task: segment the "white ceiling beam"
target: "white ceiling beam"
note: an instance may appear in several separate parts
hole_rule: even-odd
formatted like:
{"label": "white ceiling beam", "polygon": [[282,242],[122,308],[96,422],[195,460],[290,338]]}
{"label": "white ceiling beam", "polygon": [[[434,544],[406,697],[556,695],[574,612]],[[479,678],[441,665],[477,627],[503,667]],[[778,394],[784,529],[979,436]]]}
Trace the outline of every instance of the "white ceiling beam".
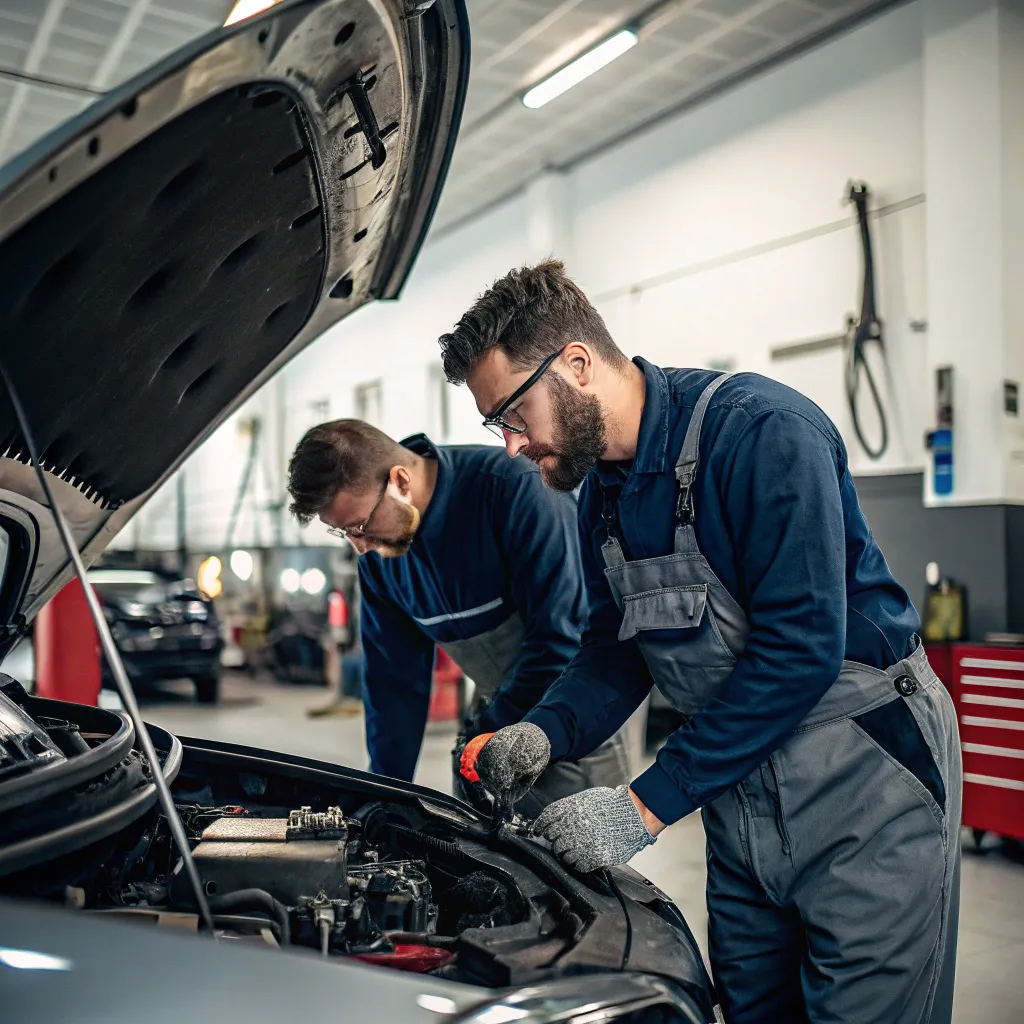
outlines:
{"label": "white ceiling beam", "polygon": [[[67,0],[49,0],[35,34],[32,45],[26,57],[23,70],[30,74],[38,72],[67,3]],[[32,86],[20,82],[15,88],[3,120],[0,124],[0,161],[5,158],[10,141]]]}
{"label": "white ceiling beam", "polygon": [[121,66],[125,53],[151,6],[151,0],[136,0],[121,23],[117,32],[89,84],[94,88],[105,90],[109,88],[114,77]]}
{"label": "white ceiling beam", "polygon": [[539,36],[543,35],[565,15],[581,4],[583,0],[564,0],[556,7],[509,42],[502,48],[481,61],[474,70],[485,71],[495,67]]}

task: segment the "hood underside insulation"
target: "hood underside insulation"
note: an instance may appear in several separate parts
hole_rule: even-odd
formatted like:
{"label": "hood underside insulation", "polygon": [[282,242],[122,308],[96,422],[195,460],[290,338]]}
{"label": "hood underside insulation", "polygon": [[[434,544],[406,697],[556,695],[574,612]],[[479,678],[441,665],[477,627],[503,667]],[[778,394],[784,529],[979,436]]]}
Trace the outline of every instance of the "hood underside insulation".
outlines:
{"label": "hood underside insulation", "polygon": [[[298,109],[285,93],[242,88],[219,94],[177,118],[88,178],[0,244],[0,321],[5,361],[27,412],[45,467],[108,506],[116,506],[147,491],[208,424],[289,344],[310,317],[320,293],[325,261],[325,231],[315,171]],[[0,393],[0,454],[25,461],[25,449],[8,396]]]}

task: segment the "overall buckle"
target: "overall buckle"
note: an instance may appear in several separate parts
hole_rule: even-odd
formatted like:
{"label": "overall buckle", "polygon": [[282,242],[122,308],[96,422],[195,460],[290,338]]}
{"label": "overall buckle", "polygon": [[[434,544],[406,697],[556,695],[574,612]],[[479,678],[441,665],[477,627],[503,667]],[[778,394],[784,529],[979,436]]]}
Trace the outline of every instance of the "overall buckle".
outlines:
{"label": "overall buckle", "polygon": [[606,531],[609,538],[618,536],[618,519],[617,504],[618,494],[614,498],[607,488],[601,487],[602,498],[601,517],[605,526]]}
{"label": "overall buckle", "polygon": [[675,519],[678,525],[687,526],[692,523],[693,515],[693,510],[690,498],[690,486],[683,488],[680,484],[678,491],[675,512]]}

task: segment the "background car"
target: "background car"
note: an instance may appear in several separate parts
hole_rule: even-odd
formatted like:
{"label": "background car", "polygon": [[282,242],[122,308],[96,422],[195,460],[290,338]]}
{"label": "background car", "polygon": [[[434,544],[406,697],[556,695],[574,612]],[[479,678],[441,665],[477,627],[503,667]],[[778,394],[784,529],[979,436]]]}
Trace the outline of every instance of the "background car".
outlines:
{"label": "background car", "polygon": [[[137,689],[149,689],[159,680],[189,678],[194,682],[197,701],[215,704],[219,695],[221,671],[220,658],[223,642],[214,602],[204,595],[193,581],[168,578],[154,571],[134,569],[98,568],[89,570],[88,577],[101,601],[104,613],[128,674]],[[109,667],[103,662],[103,685],[110,690],[114,687]]]}

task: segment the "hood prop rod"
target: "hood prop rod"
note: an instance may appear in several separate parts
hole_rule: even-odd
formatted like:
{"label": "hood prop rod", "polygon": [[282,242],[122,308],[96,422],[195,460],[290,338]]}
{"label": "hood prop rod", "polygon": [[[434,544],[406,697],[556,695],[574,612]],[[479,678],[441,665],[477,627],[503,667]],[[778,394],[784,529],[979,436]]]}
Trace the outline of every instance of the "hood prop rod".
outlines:
{"label": "hood prop rod", "polygon": [[94,624],[122,701],[135,727],[142,751],[150,765],[159,800],[192,887],[201,920],[211,937],[216,938],[211,912],[199,874],[192,855],[185,829],[175,804],[148,729],[143,719],[132,687],[94,590],[88,580],[84,564],[65,517],[56,501],[45,472],[41,467],[40,458],[25,412],[5,365],[0,361],[0,373],[13,407],[35,471],[69,558],[81,583]]}

